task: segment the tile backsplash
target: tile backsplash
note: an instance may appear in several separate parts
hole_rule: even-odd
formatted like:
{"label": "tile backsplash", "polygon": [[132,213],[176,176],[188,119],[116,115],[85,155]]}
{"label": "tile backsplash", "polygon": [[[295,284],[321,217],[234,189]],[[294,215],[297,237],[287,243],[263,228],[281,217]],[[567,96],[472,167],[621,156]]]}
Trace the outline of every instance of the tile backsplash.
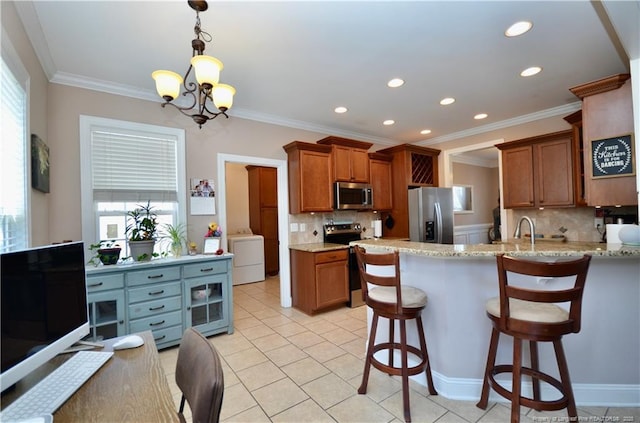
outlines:
{"label": "tile backsplash", "polygon": [[[541,210],[535,209],[516,209],[512,210],[510,218],[510,230],[509,238],[512,237],[515,225],[522,216],[528,216],[534,220],[536,228],[536,233],[547,235],[562,234],[559,228],[567,228],[564,234],[568,241],[594,242],[598,242],[602,241],[603,237],[604,228],[596,229],[594,224],[595,214],[595,209],[591,207],[581,207],[577,208],[559,208],[555,209],[549,208]],[[635,215],[637,220],[637,209],[634,207],[624,207],[618,209],[614,208],[606,210],[606,213]],[[524,233],[529,233],[529,228],[525,222],[522,229]]]}
{"label": "tile backsplash", "polygon": [[[372,212],[340,211],[329,213],[299,214],[289,215],[289,238],[290,244],[299,244],[323,242],[323,227],[331,218],[335,223],[344,222],[355,222],[360,223],[363,227],[363,237],[373,237],[372,221],[376,219],[378,215]],[[292,224],[297,231],[292,231]]]}

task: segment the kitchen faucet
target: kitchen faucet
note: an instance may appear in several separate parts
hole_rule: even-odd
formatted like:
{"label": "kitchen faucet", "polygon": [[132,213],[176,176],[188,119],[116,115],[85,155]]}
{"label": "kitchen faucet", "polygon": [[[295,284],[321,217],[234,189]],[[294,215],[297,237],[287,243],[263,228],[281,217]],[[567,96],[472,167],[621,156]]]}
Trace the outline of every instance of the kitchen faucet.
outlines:
{"label": "kitchen faucet", "polygon": [[527,216],[523,216],[519,221],[516,227],[516,229],[514,234],[514,238],[516,239],[520,239],[521,235],[521,225],[523,221],[524,220],[525,220],[529,223],[531,234],[531,244],[535,246],[535,226],[532,220],[532,219]]}

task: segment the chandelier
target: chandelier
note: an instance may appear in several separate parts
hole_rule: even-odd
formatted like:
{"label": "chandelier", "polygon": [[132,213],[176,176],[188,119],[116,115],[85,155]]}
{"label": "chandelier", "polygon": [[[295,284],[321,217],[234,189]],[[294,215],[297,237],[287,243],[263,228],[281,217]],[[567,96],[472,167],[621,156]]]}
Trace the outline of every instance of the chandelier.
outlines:
{"label": "chandelier", "polygon": [[[166,102],[162,104],[162,108],[168,104],[176,108],[183,114],[192,118],[200,127],[209,120],[215,119],[218,115],[223,115],[228,119],[227,111],[231,108],[236,90],[230,85],[219,83],[220,72],[223,68],[222,62],[214,57],[204,55],[205,43],[212,40],[211,35],[201,30],[199,12],[205,12],[208,8],[207,1],[188,1],[189,6],[196,11],[195,37],[192,41],[192,56],[188,70],[183,78],[175,72],[164,70],[157,70],[151,74],[156,83],[156,89],[158,93]],[[185,90],[182,95],[192,99],[192,103],[187,107],[181,107],[171,102],[180,94],[182,84]],[[187,81],[193,69],[196,81]],[[211,110],[212,102],[218,112]]]}

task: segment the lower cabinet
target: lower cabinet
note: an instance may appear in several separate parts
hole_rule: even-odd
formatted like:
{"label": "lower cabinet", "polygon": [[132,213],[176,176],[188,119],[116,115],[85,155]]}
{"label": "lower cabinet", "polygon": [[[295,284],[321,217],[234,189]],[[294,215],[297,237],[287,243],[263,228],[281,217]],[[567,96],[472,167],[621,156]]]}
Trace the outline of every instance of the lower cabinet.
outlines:
{"label": "lower cabinet", "polygon": [[166,259],[124,266],[105,266],[87,269],[88,304],[91,330],[88,339],[95,341],[151,329],[158,349],[179,344],[185,328],[193,326],[206,336],[222,332],[233,333],[232,310],[232,292],[231,257],[221,256],[187,256],[177,259]]}
{"label": "lower cabinet", "polygon": [[348,249],[315,252],[291,249],[291,258],[292,298],[293,306],[309,314],[313,314],[324,309],[344,304],[349,300],[348,271]]}

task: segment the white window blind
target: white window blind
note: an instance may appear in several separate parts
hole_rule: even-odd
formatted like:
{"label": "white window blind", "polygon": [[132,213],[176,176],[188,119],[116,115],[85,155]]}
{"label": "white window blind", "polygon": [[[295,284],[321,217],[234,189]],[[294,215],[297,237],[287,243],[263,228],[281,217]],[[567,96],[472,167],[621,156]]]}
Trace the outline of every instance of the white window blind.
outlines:
{"label": "white window blind", "polygon": [[170,136],[160,137],[147,134],[124,131],[112,131],[93,129],[91,135],[92,188],[94,201],[178,201],[177,138]]}
{"label": "white window blind", "polygon": [[27,96],[25,88],[16,78],[5,61],[3,56],[1,63],[1,84],[2,90],[0,114],[1,118],[0,157],[0,252],[22,249],[27,247],[28,222],[26,213],[27,195],[27,181],[26,122]]}

